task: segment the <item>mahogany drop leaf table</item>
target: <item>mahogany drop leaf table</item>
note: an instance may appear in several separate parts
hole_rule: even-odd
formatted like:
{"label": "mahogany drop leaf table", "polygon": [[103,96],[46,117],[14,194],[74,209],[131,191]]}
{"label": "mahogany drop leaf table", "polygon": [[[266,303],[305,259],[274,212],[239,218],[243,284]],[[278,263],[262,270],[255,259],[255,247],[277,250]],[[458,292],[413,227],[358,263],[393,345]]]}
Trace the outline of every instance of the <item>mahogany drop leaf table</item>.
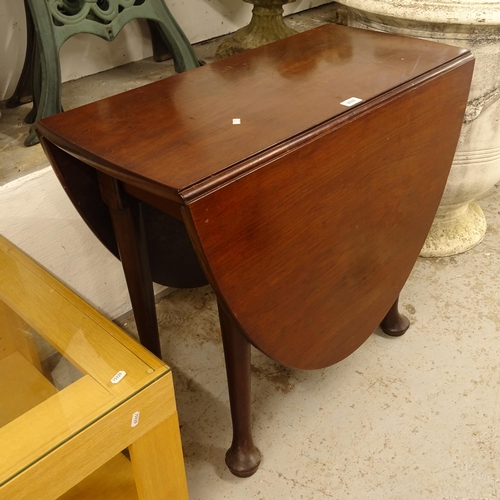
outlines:
{"label": "mahogany drop leaf table", "polygon": [[467,50],[425,41],[333,25],[327,25],[41,121],[37,126],[41,142],[65,190],[92,230],[113,253],[121,258],[142,343],[155,353],[160,354],[152,281],[175,287],[190,287],[210,283],[218,298],[233,424],[233,441],[225,460],[234,475],[249,476],[258,468],[261,456],[252,439],[250,412],[250,344],[290,368],[318,369],[340,361],[358,348],[380,323],[386,334],[400,335],[408,328],[408,320],[398,312],[397,298],[419,254],[441,198],[461,128],[475,59]]}

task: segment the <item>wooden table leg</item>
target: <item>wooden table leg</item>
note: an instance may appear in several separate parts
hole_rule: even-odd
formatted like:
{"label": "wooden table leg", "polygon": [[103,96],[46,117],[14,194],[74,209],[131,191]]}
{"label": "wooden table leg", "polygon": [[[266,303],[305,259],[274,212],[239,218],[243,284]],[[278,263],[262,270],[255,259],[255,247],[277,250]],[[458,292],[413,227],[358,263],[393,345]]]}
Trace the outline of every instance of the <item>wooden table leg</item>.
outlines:
{"label": "wooden table leg", "polygon": [[0,301],[0,360],[12,354],[13,352],[18,351],[34,366],[43,374],[42,367],[33,337],[34,332],[28,324],[2,301]]}
{"label": "wooden table leg", "polygon": [[398,297],[387,314],[381,322],[380,326],[384,333],[391,336],[401,336],[406,332],[410,325],[408,318],[400,313],[398,308],[399,296]]}
{"label": "wooden table leg", "polygon": [[129,446],[130,455],[136,483],[139,500],[188,500],[188,494],[178,420],[177,411],[163,422],[155,427]]}
{"label": "wooden table leg", "polygon": [[118,181],[99,172],[99,184],[103,200],[108,206],[110,213],[130,297],[139,336],[141,343],[154,354],[161,358],[161,351],[155,306],[154,293],[143,225],[140,203],[122,193]]}
{"label": "wooden table leg", "polygon": [[251,375],[250,370],[251,346],[232,319],[228,316],[220,302],[218,306],[223,342],[233,428],[233,438],[231,446],[226,453],[226,463],[231,472],[238,477],[248,477],[255,473],[261,461],[261,454],[253,441],[251,425]]}

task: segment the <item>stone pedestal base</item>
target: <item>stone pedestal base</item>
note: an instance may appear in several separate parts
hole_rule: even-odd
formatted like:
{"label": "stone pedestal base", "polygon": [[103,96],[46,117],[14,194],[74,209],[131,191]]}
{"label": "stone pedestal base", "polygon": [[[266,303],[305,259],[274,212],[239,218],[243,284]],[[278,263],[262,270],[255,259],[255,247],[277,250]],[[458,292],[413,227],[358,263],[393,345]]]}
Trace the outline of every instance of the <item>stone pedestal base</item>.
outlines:
{"label": "stone pedestal base", "polygon": [[283,5],[295,0],[255,0],[251,2],[254,6],[252,13],[252,19],[248,25],[240,29],[221,43],[216,52],[216,58],[220,59],[282,39],[297,33],[296,31],[287,26],[283,18]]}
{"label": "stone pedestal base", "polygon": [[482,210],[475,202],[471,202],[464,207],[462,207],[461,214],[455,218],[450,218],[449,214],[445,214],[446,218],[442,219],[438,213],[434,221],[420,255],[423,257],[444,257],[459,254],[471,249],[483,240],[487,226],[486,219]]}
{"label": "stone pedestal base", "polygon": [[500,1],[490,0],[455,0],[451,2],[446,0],[340,0],[348,9],[348,25],[436,41],[460,47],[469,48],[476,58],[475,70],[461,134],[452,167],[436,218],[421,254],[424,257],[443,257],[465,252],[483,240],[486,229],[486,220],[479,206],[472,202],[488,191],[500,178]]}

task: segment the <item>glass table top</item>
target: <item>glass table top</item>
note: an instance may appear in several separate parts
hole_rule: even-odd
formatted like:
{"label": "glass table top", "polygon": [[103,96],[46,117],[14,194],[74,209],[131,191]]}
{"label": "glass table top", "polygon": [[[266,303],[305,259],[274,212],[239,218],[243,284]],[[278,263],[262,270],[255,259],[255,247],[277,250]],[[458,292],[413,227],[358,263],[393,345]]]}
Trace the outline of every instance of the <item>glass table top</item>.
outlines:
{"label": "glass table top", "polygon": [[18,474],[169,372],[169,368],[103,316],[0,235],[0,487]]}

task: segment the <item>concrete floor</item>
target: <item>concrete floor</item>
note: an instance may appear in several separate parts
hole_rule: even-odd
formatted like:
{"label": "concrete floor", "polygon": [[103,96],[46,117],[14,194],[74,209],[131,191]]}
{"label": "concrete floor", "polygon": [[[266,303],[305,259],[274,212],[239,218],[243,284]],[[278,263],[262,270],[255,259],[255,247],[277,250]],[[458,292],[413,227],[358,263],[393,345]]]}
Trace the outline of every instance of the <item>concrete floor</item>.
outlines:
{"label": "concrete floor", "polygon": [[[401,295],[401,307],[413,324],[404,337],[390,338],[377,330],[355,353],[333,367],[316,371],[288,370],[253,350],[253,422],[255,439],[264,456],[259,471],[249,479],[237,479],[224,466],[224,453],[232,438],[222,350],[215,298],[210,288],[174,291],[157,304],[164,356],[173,369],[191,500],[287,499],[300,500],[354,499],[358,500],[486,500],[500,497],[500,430],[500,314],[500,186],[495,187],[480,202],[488,220],[488,229],[484,242],[468,252],[451,258],[419,259]],[[68,107],[165,76],[165,66],[146,61],[64,85]],[[3,111],[0,184],[47,163],[38,148],[24,149],[19,141],[26,128],[17,123],[12,110]],[[313,11],[312,23],[322,21],[333,13],[326,8]],[[214,43],[197,47],[207,60],[213,52]],[[124,328],[134,334],[133,318],[126,319]]]}
{"label": "concrete floor", "polygon": [[[485,212],[489,226],[484,242],[468,252],[451,258],[419,259],[401,295],[401,308],[413,323],[408,332],[401,338],[388,337],[378,330],[355,353],[336,365],[319,371],[291,370],[278,365],[253,349],[253,424],[255,441],[264,455],[261,467],[252,478],[236,479],[224,466],[224,452],[232,439],[220,333],[214,296],[209,288],[176,291],[159,301],[158,312],[165,360],[173,367],[191,500],[251,499],[262,500],[280,499],[307,500],[347,499],[366,500],[484,500],[500,498],[500,314],[500,189],[498,185],[480,204]],[[133,321],[129,320],[124,328],[133,330]]]}

